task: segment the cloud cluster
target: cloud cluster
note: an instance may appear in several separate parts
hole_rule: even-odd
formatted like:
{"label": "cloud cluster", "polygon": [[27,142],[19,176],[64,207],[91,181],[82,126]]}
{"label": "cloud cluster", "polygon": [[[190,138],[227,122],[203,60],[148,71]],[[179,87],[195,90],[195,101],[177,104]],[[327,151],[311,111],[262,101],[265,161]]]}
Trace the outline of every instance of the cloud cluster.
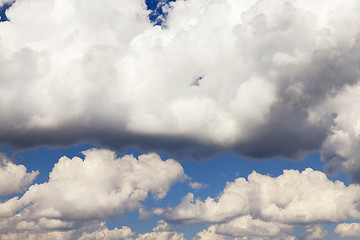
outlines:
{"label": "cloud cluster", "polygon": [[341,223],[343,224],[339,224],[335,229],[334,232],[340,235],[340,237],[345,238],[343,237],[348,237],[355,238],[360,237],[360,223]]}
{"label": "cloud cluster", "polygon": [[126,211],[135,210],[141,207],[141,201],[145,200],[150,193],[156,200],[164,197],[172,184],[185,178],[182,166],[174,160],[170,159],[163,162],[157,154],[140,155],[137,159],[131,155],[126,155],[118,159],[113,151],[102,149],[91,149],[83,152],[84,159],[77,157],[70,159],[63,156],[54,167],[49,176],[49,181],[41,184],[34,184],[27,190],[21,198],[15,197],[0,204],[0,229],[3,234],[8,233],[29,231],[29,233],[40,234],[46,231],[62,231],[80,228],[82,224],[121,216]]}
{"label": "cloud cluster", "polygon": [[[46,144],[69,144],[88,141],[116,148],[131,144],[146,148],[186,152],[199,156],[221,150],[232,150],[240,154],[258,158],[283,156],[295,158],[307,151],[323,150],[325,160],[329,162],[329,170],[341,168],[356,179],[354,171],[358,172],[356,149],[359,138],[356,127],[350,127],[346,122],[358,123],[359,115],[356,111],[351,114],[359,80],[359,45],[360,3],[356,0],[307,1],[284,0],[272,2],[266,0],[226,1],[202,0],[179,0],[164,8],[167,13],[166,27],[154,26],[149,22],[145,2],[141,0],[94,1],[53,0],[49,1],[17,0],[7,12],[10,22],[1,22],[0,57],[0,111],[0,143],[22,148]],[[337,148],[341,145],[349,147],[345,153]],[[335,96],[344,100],[340,102],[331,101]]]}
{"label": "cloud cluster", "polygon": [[26,187],[30,185],[39,173],[38,171],[33,171],[30,173],[28,173],[26,167],[22,165],[17,165],[13,163],[4,155],[0,152],[0,196],[7,195],[24,191]]}
{"label": "cloud cluster", "polygon": [[82,240],[143,240],[185,240],[184,235],[175,231],[169,224],[164,221],[160,220],[157,224],[157,226],[153,228],[151,232],[141,234],[137,234],[133,232],[131,228],[124,226],[120,228],[115,228],[110,230],[105,226],[105,222],[95,224],[91,224],[87,226],[78,229],[67,231],[55,231],[43,233],[31,233],[27,231],[26,232],[10,233],[0,234],[1,240],[16,240],[20,239],[29,240],[46,240],[50,239],[57,240],[71,240],[75,239]]}
{"label": "cloud cluster", "polygon": [[[195,199],[191,192],[183,199],[179,205],[165,213],[166,219],[174,223],[191,225],[196,224],[213,224],[207,229],[198,234],[199,238],[212,234],[236,237],[246,236],[276,238],[280,236],[290,236],[296,226],[310,224],[304,231],[307,239],[322,239],[327,237],[327,231],[320,225],[310,225],[314,223],[327,222],[341,222],[350,219],[359,219],[360,215],[359,207],[360,193],[360,187],[356,185],[345,186],[341,181],[330,181],[323,172],[307,169],[302,172],[295,170],[284,170],[283,174],[275,178],[254,172],[248,176],[248,180],[240,177],[233,182],[228,182],[222,193],[215,198],[209,197],[205,200]],[[337,229],[342,229],[340,224]]]}

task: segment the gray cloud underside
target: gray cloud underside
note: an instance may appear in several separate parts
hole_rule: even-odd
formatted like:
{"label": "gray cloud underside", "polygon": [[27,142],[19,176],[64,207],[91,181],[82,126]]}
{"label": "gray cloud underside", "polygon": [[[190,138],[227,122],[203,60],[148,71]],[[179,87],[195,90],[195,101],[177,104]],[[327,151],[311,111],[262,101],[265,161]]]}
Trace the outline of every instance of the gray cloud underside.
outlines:
{"label": "gray cloud underside", "polygon": [[109,1],[106,5],[95,1],[30,1],[18,0],[7,12],[10,22],[0,23],[0,111],[0,143],[21,149],[45,145],[67,145],[83,142],[90,142],[115,149],[130,145],[182,155],[190,153],[199,158],[215,153],[228,150],[254,158],[268,158],[278,156],[297,158],[308,151],[321,151],[330,171],[342,169],[357,181],[358,163],[359,126],[360,112],[357,108],[359,81],[359,46],[360,3],[356,1],[288,1],[216,1],[195,0],[174,2],[169,10],[165,28],[155,27],[149,22],[144,1]]}

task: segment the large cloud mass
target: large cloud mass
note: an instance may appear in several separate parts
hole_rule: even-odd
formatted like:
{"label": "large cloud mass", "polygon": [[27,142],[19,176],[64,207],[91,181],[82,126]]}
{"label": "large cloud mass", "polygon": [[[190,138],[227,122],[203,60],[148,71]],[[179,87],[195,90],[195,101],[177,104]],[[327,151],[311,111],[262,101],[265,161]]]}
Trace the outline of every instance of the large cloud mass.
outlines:
{"label": "large cloud mass", "polygon": [[220,224],[215,227],[220,231],[239,233],[243,234],[257,226],[257,231],[253,234],[260,234],[260,229],[262,229],[270,235],[277,235],[280,231],[292,229],[284,224],[310,224],[316,222],[338,222],[345,221],[349,219],[358,219],[360,216],[359,206],[360,194],[360,187],[357,185],[351,185],[347,187],[340,181],[331,182],[324,173],[307,169],[302,172],[295,170],[285,170],[283,174],[275,178],[259,174],[254,172],[248,176],[248,180],[240,178],[228,183],[221,194],[214,199],[209,197],[203,201],[199,199],[194,199],[194,195],[190,193],[185,197],[179,205],[169,211],[166,215],[167,219],[174,222],[186,224],[202,224],[211,223]]}
{"label": "large cloud mass", "polygon": [[[127,144],[178,151],[193,148],[193,154],[204,154],[200,147],[210,147],[214,151],[227,149],[256,158],[279,156],[296,157],[305,151],[324,150],[323,159],[329,162],[329,170],[343,169],[357,181],[359,132],[359,111],[355,111],[353,102],[357,100],[359,73],[359,45],[360,3],[356,0],[305,1],[285,0],[276,1],[262,0],[237,1],[233,0],[179,0],[170,4],[165,27],[153,26],[149,21],[145,3],[141,0],[128,0],[99,2],[94,0],[81,1],[65,0],[17,0],[7,12],[10,22],[0,23],[0,109],[0,143],[18,147],[29,147],[41,144],[70,144],[83,141],[90,141],[112,147],[121,147]],[[346,146],[346,150],[338,150],[339,146]],[[342,98],[339,102],[331,101],[335,98]]]}

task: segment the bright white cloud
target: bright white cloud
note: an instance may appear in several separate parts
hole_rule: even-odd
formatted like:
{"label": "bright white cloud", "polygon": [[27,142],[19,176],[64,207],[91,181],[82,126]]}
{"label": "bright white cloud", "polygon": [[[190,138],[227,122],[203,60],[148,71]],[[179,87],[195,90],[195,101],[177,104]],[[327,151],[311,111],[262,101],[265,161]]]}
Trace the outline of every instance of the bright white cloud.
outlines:
{"label": "bright white cloud", "polygon": [[311,223],[320,221],[335,222],[347,220],[349,218],[360,218],[360,212],[358,203],[360,199],[360,187],[357,185],[351,185],[347,187],[340,181],[331,182],[324,173],[317,171],[308,168],[302,172],[295,170],[284,170],[283,174],[275,178],[259,174],[254,172],[248,176],[248,180],[243,178],[239,178],[232,182],[227,183],[223,191],[218,197],[214,198],[209,197],[203,201],[199,199],[194,199],[194,195],[190,193],[185,197],[180,204],[166,214],[166,216],[169,220],[186,224],[221,223],[238,217],[247,215],[267,221],[290,224],[298,224]]}
{"label": "bright white cloud", "polygon": [[28,173],[26,167],[22,165],[17,165],[13,163],[4,155],[0,153],[0,195],[7,195],[24,191],[33,181],[39,173],[38,171],[33,171],[30,173]]}
{"label": "bright white cloud", "polygon": [[49,176],[49,181],[45,183],[32,185],[21,198],[16,197],[0,204],[0,217],[5,218],[0,226],[3,232],[9,230],[14,232],[14,228],[21,230],[43,230],[70,229],[79,227],[79,220],[99,220],[119,216],[127,210],[133,210],[141,207],[141,203],[151,193],[154,198],[159,199],[164,197],[172,184],[185,178],[182,166],[174,160],[170,159],[162,161],[158,155],[153,153],[141,155],[137,159],[131,155],[126,155],[118,159],[113,151],[102,149],[91,149],[83,152],[84,159],[77,157],[70,159],[63,156],[54,167]]}
{"label": "bright white cloud", "polygon": [[360,237],[360,223],[344,223],[337,225],[337,226],[334,231],[336,233],[340,235],[340,237],[352,237],[357,238],[355,237]]}
{"label": "bright white cloud", "polygon": [[[358,57],[359,15],[360,5],[357,0],[304,1],[286,0],[275,1],[197,0],[179,0],[172,3],[167,15],[166,28],[154,27],[149,21],[144,0],[94,1],[53,0],[49,1],[17,0],[7,13],[11,21],[0,24],[2,35],[0,43],[0,89],[1,129],[0,142],[21,147],[43,144],[67,144],[90,140],[115,147],[131,144],[181,151],[193,147],[204,154],[197,146],[213,149],[213,145],[257,158],[279,156],[296,157],[305,151],[319,150],[326,139],[323,153],[335,153],[341,163],[335,165],[346,170],[351,168],[358,139],[342,119],[355,105],[346,103],[348,108],[338,107],[330,100],[348,86],[352,86],[359,81]],[[343,153],[337,149],[337,145],[349,145],[349,153]],[[329,119],[334,111],[339,117],[333,125]],[[353,136],[353,142],[340,136]],[[335,134],[328,134],[331,127]]]}

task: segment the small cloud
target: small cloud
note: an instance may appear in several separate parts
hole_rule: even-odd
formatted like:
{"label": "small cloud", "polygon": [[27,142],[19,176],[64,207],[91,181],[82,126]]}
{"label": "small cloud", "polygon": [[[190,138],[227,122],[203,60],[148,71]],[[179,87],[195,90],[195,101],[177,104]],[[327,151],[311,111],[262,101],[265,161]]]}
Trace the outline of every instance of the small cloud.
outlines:
{"label": "small cloud", "polygon": [[193,189],[199,189],[204,188],[208,186],[207,184],[203,184],[198,182],[190,182],[188,185]]}

